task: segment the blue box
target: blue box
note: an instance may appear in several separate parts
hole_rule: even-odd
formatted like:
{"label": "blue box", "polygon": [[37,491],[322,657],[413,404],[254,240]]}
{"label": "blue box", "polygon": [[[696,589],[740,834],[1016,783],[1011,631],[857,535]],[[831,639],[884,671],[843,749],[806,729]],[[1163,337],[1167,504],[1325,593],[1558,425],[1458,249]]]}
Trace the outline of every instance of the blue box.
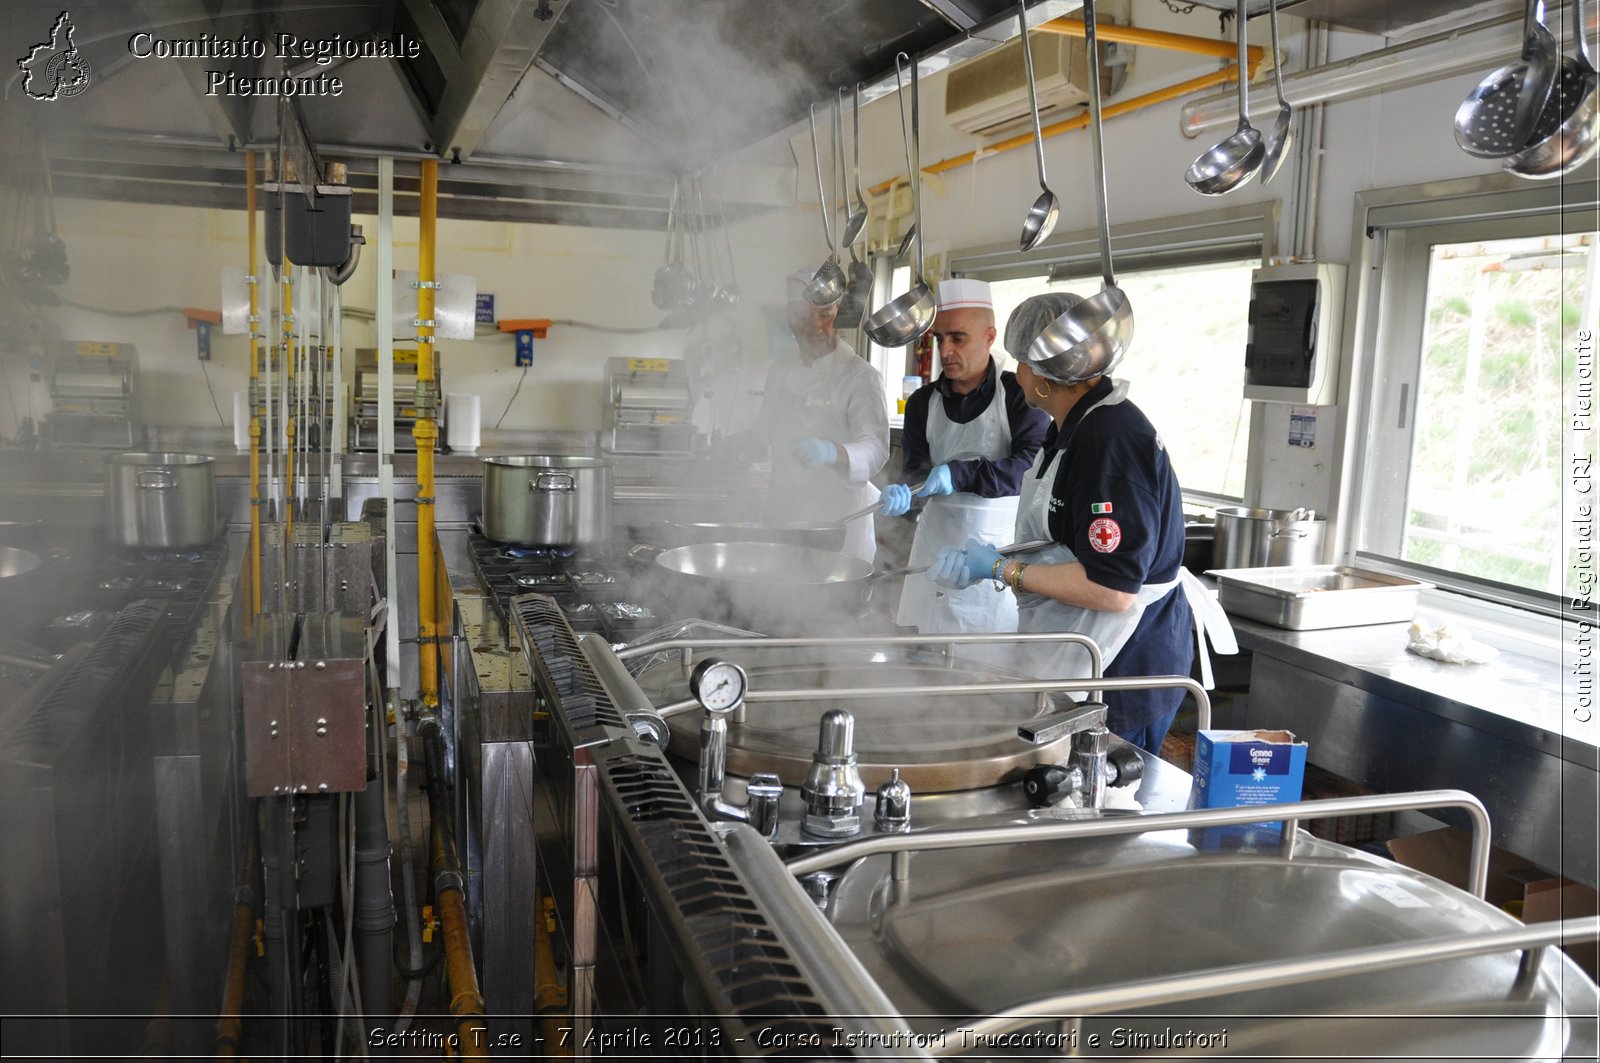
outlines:
{"label": "blue box", "polygon": [[[1289,732],[1252,730],[1240,731],[1205,730],[1198,733],[1194,761],[1194,777],[1191,806],[1196,809],[1234,807],[1292,802],[1301,800],[1308,746]],[[1257,825],[1277,830],[1281,830],[1281,820]]]}

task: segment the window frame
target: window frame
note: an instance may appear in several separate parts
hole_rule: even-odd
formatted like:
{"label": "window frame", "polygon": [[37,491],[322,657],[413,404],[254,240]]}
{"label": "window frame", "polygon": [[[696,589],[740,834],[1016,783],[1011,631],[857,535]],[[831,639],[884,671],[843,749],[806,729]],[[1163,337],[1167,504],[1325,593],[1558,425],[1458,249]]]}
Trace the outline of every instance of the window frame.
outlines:
{"label": "window frame", "polygon": [[[1353,423],[1345,458],[1350,473],[1338,495],[1342,539],[1335,554],[1364,568],[1426,581],[1446,590],[1525,612],[1556,618],[1563,613],[1564,596],[1436,568],[1397,557],[1404,538],[1405,507],[1391,504],[1396,497],[1408,498],[1427,315],[1427,274],[1434,245],[1600,231],[1596,188],[1562,182],[1536,186],[1499,174],[1432,185],[1380,190],[1356,195],[1357,244],[1363,251],[1360,279],[1349,292],[1359,316],[1347,345],[1362,353],[1350,370],[1360,378],[1347,381]],[[1394,547],[1392,554],[1379,548],[1379,542]]]}
{"label": "window frame", "polygon": [[[1114,225],[1109,232],[1115,272],[1132,273],[1244,262],[1264,263],[1276,257],[1281,200],[1270,200]],[[1022,253],[1015,242],[958,250],[950,255],[951,274],[994,282],[1041,276],[1053,283],[1078,278],[1098,279],[1101,274],[1098,228],[1058,232],[1032,252]],[[1236,496],[1185,486],[1182,494],[1189,505],[1203,507],[1239,505],[1253,493],[1248,456],[1254,449],[1255,414],[1252,402],[1243,415],[1247,461],[1243,494]],[[1237,352],[1241,365],[1246,352]]]}

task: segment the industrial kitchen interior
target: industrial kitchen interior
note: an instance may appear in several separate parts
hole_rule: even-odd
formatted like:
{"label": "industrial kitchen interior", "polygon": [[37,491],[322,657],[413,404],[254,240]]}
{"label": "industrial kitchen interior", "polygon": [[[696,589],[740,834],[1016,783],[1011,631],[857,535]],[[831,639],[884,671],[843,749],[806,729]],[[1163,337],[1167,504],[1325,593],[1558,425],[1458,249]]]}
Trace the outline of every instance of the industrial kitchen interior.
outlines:
{"label": "industrial kitchen interior", "polygon": [[76,0],[7,2],[0,180],[0,1052],[10,1058],[1593,1059],[1600,1050],[1594,333],[1600,319],[1599,0]]}

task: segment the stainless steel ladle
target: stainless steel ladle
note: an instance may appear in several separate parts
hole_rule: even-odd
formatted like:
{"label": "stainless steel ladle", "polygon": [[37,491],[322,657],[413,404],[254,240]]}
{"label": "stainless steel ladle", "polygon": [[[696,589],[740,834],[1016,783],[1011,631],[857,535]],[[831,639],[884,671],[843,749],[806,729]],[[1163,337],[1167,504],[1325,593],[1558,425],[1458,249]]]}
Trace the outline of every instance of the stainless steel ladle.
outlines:
{"label": "stainless steel ladle", "polygon": [[[1100,81],[1094,73],[1089,79],[1091,145],[1098,214],[1098,233],[1103,285],[1101,292],[1072,306],[1047,327],[1027,349],[1025,360],[1056,380],[1073,383],[1108,373],[1122,358],[1131,344],[1135,324],[1128,295],[1115,284],[1110,246]],[[1084,0],[1083,16],[1090,70],[1098,73],[1099,61],[1094,0]]]}
{"label": "stainless steel ladle", "polygon": [[1269,182],[1276,174],[1291,145],[1292,139],[1291,124],[1292,110],[1283,93],[1277,17],[1277,0],[1269,0],[1269,18],[1270,40],[1273,57],[1273,70],[1276,94],[1279,109],[1272,130],[1267,134],[1265,154],[1259,176],[1263,184]]}
{"label": "stainless steel ladle", "polygon": [[[924,277],[924,246],[920,210],[920,147],[918,134],[919,108],[917,67],[913,62],[911,77],[911,113],[906,147],[912,197],[916,251],[909,290],[880,308],[868,317],[864,325],[865,330],[874,343],[886,347],[898,347],[913,343],[930,328],[936,315],[937,303],[935,293]],[[903,101],[902,61],[910,58],[905,52],[896,54],[897,85],[901,86],[902,116],[904,121]]]}
{"label": "stainless steel ladle", "polygon": [[1025,61],[1036,152],[1036,160],[1041,192],[1026,215],[1020,240],[1020,251],[1030,251],[1049,236],[1056,224],[1059,214],[1059,201],[1046,182],[1045,162],[1032,56],[1028,38],[1025,0],[1019,0],[1018,7],[1019,37]]}
{"label": "stainless steel ladle", "polygon": [[810,130],[814,156],[820,211],[825,239],[829,250],[829,257],[818,269],[802,295],[812,306],[825,307],[838,303],[843,297],[847,289],[847,277],[839,264],[836,247],[834,243],[823,180],[815,123],[816,104],[812,104],[810,110]]}
{"label": "stainless steel ladle", "polygon": [[841,243],[843,247],[852,247],[865,227],[869,214],[860,183],[860,142],[859,97],[860,83],[856,82],[853,94],[853,139],[854,143],[853,172],[855,203],[849,209],[849,213],[845,223]]}
{"label": "stainless steel ladle", "polygon": [[1236,35],[1238,40],[1237,83],[1239,122],[1236,132],[1200,156],[1186,171],[1185,180],[1196,191],[1204,195],[1222,195],[1244,185],[1257,173],[1264,159],[1266,149],[1261,133],[1252,127],[1248,118],[1247,12],[1247,0],[1237,0]]}

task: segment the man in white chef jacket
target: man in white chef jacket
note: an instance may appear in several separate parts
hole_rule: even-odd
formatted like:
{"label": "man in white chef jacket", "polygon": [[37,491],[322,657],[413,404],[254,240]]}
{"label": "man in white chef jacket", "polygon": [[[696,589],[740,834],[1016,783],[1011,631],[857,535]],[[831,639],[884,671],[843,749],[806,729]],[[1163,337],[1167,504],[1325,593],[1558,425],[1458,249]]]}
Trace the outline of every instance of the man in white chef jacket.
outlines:
{"label": "man in white chef jacket", "polygon": [[[889,430],[885,394],[880,374],[834,332],[838,303],[818,309],[802,296],[813,277],[808,270],[788,277],[787,320],[797,346],[775,359],[768,371],[758,422],[753,428],[771,447],[772,468],[766,518],[777,523],[829,521],[877,502],[880,491],[869,481],[886,463],[889,451]],[[842,552],[872,562],[876,549],[875,525],[870,515],[849,523]]]}
{"label": "man in white chef jacket", "polygon": [[[915,495],[905,483],[887,487],[882,512],[887,516],[905,514],[916,500],[924,501],[908,563],[915,565],[931,562],[943,547],[959,547],[972,537],[984,542],[1011,542],[1021,481],[1042,445],[1050,423],[1045,413],[1029,407],[1013,372],[1002,372],[991,351],[997,335],[990,286],[984,281],[961,278],[939,283],[937,316],[931,331],[937,344],[941,377],[917,390],[907,401],[903,434],[903,479],[910,484],[927,481]],[[986,583],[958,590],[937,586],[929,579],[907,579],[902,591],[896,622],[930,633],[1015,631],[1018,613],[1014,595],[994,593]]]}

